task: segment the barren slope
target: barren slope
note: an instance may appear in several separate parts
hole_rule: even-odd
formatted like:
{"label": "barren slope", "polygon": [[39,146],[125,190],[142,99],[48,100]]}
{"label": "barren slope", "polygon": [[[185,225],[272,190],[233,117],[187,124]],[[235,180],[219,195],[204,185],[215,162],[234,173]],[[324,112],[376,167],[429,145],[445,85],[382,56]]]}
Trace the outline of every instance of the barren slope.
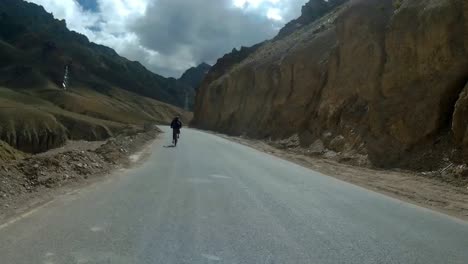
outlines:
{"label": "barren slope", "polygon": [[465,112],[467,108],[466,84],[468,79],[468,2],[461,0],[421,0],[401,1],[403,5],[395,7],[391,0],[351,0],[320,18],[297,29],[289,35],[266,42],[239,61],[228,63],[222,59],[212,69],[198,93],[195,111],[194,124],[201,128],[215,130],[235,135],[245,134],[249,136],[276,140],[290,137],[297,134],[303,148],[318,144],[336,152],[358,157],[367,157],[372,164],[385,167],[403,167],[421,170],[440,168],[449,162],[468,162],[463,153],[468,151],[467,120]]}
{"label": "barren slope", "polygon": [[[84,36],[67,29],[66,22],[57,20],[40,6],[20,0],[1,0],[0,5],[0,139],[19,150],[30,153],[42,152],[63,145],[67,139],[102,140],[125,130],[132,129],[136,126],[167,123],[176,115],[181,115],[184,121],[189,121],[190,114],[174,106],[167,104],[184,105],[186,90],[194,93],[193,89],[172,78],[165,78],[149,71],[140,64],[119,56],[114,50],[91,42]],[[68,68],[67,89],[62,88],[65,73]]]}

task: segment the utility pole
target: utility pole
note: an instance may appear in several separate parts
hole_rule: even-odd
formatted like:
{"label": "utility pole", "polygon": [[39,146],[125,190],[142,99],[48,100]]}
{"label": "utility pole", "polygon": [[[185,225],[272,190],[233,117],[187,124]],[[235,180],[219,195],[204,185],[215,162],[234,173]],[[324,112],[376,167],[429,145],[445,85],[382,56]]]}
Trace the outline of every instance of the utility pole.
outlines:
{"label": "utility pole", "polygon": [[69,78],[69,67],[67,64],[65,67],[65,71],[63,80],[62,87],[65,90],[67,90]]}

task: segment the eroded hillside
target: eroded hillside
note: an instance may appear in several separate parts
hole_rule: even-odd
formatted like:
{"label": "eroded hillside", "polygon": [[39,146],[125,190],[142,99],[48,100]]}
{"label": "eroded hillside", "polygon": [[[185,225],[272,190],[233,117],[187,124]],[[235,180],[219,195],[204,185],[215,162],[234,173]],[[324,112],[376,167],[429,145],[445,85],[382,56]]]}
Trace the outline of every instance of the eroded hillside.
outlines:
{"label": "eroded hillside", "polygon": [[[186,95],[194,96],[194,89],[172,78],[165,78],[149,71],[139,63],[130,61],[120,56],[110,48],[92,43],[84,36],[67,29],[65,21],[57,20],[40,6],[20,0],[1,0],[0,5],[0,140],[19,150],[29,153],[41,152],[63,145],[66,140],[101,140],[106,139],[123,131],[147,124],[168,123],[176,115],[181,115],[185,122],[190,118],[190,114],[177,107],[185,104]],[[67,87],[62,86],[67,72]],[[2,157],[13,157],[6,154]]]}
{"label": "eroded hillside", "polygon": [[[244,134],[252,137],[276,140],[298,135],[300,143],[303,147],[322,145],[329,150],[367,158],[374,165],[385,167],[396,166],[421,170],[441,167],[446,160],[468,162],[467,104],[468,58],[468,2],[461,0],[410,0],[402,1],[380,0],[350,0],[326,13],[318,19],[306,20],[308,25],[301,25],[292,32],[261,44],[238,61],[227,62],[221,58],[208,75],[197,95],[194,123],[198,127],[238,135]],[[309,16],[307,8],[303,8],[302,18]]]}

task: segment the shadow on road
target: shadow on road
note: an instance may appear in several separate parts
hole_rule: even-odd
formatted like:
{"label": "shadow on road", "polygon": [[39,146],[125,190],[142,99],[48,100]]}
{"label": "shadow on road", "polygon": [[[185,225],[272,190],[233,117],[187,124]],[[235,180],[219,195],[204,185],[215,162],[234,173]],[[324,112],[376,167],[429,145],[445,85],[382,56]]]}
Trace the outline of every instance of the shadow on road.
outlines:
{"label": "shadow on road", "polygon": [[164,148],[174,148],[177,146],[173,145],[166,145],[168,146],[164,146]]}

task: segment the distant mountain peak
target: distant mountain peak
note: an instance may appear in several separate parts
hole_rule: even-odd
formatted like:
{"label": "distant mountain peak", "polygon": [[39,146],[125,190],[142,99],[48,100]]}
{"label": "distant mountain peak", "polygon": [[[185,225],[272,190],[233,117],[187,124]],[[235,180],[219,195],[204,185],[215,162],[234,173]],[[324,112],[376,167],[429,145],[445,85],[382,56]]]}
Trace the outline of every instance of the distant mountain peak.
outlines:
{"label": "distant mountain peak", "polygon": [[179,78],[179,81],[186,84],[190,86],[195,90],[198,89],[204,78],[211,68],[212,66],[204,62],[197,66],[189,69]]}
{"label": "distant mountain peak", "polygon": [[197,68],[211,68],[212,66],[206,63],[207,62],[203,62],[196,67]]}

